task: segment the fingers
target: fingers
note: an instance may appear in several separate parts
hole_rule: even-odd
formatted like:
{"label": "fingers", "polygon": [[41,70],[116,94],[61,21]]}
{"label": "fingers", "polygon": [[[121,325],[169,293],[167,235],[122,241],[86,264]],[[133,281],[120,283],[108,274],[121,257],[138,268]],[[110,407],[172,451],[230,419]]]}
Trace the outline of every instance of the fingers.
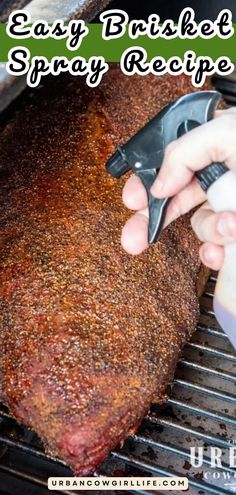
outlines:
{"label": "fingers", "polygon": [[199,252],[201,260],[206,266],[215,271],[221,270],[220,269],[224,260],[224,248],[215,244],[210,243],[208,242],[209,243],[204,243],[200,248]]}
{"label": "fingers", "polygon": [[126,182],[123,189],[122,198],[124,203],[126,207],[132,210],[144,210],[147,206],[147,194],[145,188],[142,183],[139,177],[135,175],[131,175]]}
{"label": "fingers", "polygon": [[[123,191],[123,200],[126,206],[134,210],[142,208],[139,212],[132,216],[126,223],[123,229],[121,239],[122,245],[126,251],[130,254],[136,255],[148,248],[148,217],[147,200],[146,191],[139,178],[133,175],[127,181]],[[199,204],[203,202],[206,198],[205,194],[200,187],[196,179],[193,179],[193,181],[171,201],[167,209],[166,217],[164,227]]]}
{"label": "fingers", "polygon": [[168,207],[164,227],[165,227],[180,216],[190,211],[195,207],[203,203],[206,199],[206,194],[201,188],[196,178],[193,178],[191,182],[186,187],[186,188],[179,192],[171,201]]}
{"label": "fingers", "polygon": [[203,242],[208,242],[223,246],[227,244],[236,240],[236,214],[232,212],[226,212],[214,213],[209,207],[208,203],[206,203],[195,212],[191,220],[192,226],[198,238]]}
{"label": "fingers", "polygon": [[[196,206],[202,203],[207,197],[199,185],[197,180],[194,177],[189,185],[172,199],[167,211],[165,226],[167,225],[180,216],[186,213]],[[122,196],[125,206],[132,210],[144,210],[147,206],[147,194],[143,185],[139,177],[131,175],[124,186]]]}
{"label": "fingers", "polygon": [[148,210],[146,210],[139,212],[134,215],[128,220],[123,228],[121,238],[121,242],[124,249],[130,254],[134,255],[138,255],[148,247]]}
{"label": "fingers", "polygon": [[151,190],[153,195],[157,197],[168,197],[173,196],[183,189],[191,180],[195,171],[199,170],[213,162],[225,162],[230,169],[236,171],[236,142],[235,138],[236,130],[236,113],[232,111],[224,111],[216,118],[205,124],[201,125],[167,146],[164,156],[164,160],[157,178]]}
{"label": "fingers", "polygon": [[210,208],[209,204],[207,202],[195,212],[191,220],[192,226],[198,238],[204,243],[199,250],[201,260],[205,265],[214,270],[219,270],[223,264],[224,258],[224,245],[225,245],[236,240],[236,214],[232,212],[224,212],[214,213]]}
{"label": "fingers", "polygon": [[[148,230],[148,211],[146,210],[141,213],[137,213],[130,218],[127,222],[123,229],[122,234],[121,242],[123,247],[129,254],[136,255],[140,254],[143,251],[148,248],[147,236]],[[224,260],[224,247],[210,242],[205,242],[200,248],[199,252],[200,256],[202,262],[211,269],[216,271],[220,270]]]}

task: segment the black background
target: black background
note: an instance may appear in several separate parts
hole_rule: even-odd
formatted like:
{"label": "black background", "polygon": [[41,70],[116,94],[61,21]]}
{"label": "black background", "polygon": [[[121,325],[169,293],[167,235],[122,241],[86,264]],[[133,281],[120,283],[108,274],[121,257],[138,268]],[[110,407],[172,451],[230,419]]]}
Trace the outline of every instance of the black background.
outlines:
{"label": "black background", "polygon": [[204,19],[208,19],[215,20],[219,12],[224,8],[228,8],[232,11],[233,17],[233,21],[236,22],[236,0],[168,0],[114,0],[106,7],[105,11],[111,8],[119,8],[125,10],[129,15],[130,19],[140,18],[145,19],[149,14],[156,13],[161,16],[161,22],[165,19],[170,18],[176,22],[182,9],[186,7],[191,7],[195,10],[197,22]]}

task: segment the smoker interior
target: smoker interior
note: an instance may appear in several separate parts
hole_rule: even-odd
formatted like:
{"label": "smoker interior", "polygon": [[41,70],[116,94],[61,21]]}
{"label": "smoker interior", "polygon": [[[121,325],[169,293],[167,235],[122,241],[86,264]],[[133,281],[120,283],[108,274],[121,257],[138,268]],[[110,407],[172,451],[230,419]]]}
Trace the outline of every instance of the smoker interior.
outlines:
{"label": "smoker interior", "polygon": [[145,18],[146,20],[149,14],[156,13],[160,16],[161,21],[170,18],[177,22],[181,11],[186,7],[192,7],[195,11],[195,17],[198,23],[199,22],[204,19],[208,19],[215,20],[221,10],[227,8],[231,10],[234,23],[236,20],[236,4],[235,0],[208,0],[207,2],[204,0],[188,0],[190,1],[182,0],[169,0],[168,2],[165,0],[146,0],[145,4],[136,0],[114,0],[110,2],[109,8],[117,8],[122,9],[128,12],[130,19]]}
{"label": "smoker interior", "polygon": [[[189,477],[189,495],[219,495],[230,494],[236,486],[235,470],[229,467],[228,449],[236,440],[236,396],[235,392],[236,378],[236,356],[226,336],[216,322],[212,308],[212,299],[214,291],[215,277],[211,276],[201,299],[201,313],[197,330],[190,343],[186,345],[183,355],[179,361],[174,380],[168,391],[169,398],[165,406],[152,405],[149,415],[145,417],[137,433],[127,438],[123,447],[117,447],[103,464],[96,475],[120,476],[124,475],[158,476],[163,475],[167,476],[178,475]],[[47,495],[47,477],[52,476],[69,476],[74,474],[62,462],[45,454],[39,439],[30,431],[19,426],[9,415],[6,408],[0,407],[0,495],[15,495],[21,493],[28,495]],[[190,447],[204,447],[204,462],[202,467],[192,468],[190,462]],[[210,468],[210,447],[219,447],[222,451],[222,467]],[[152,493],[140,490],[137,494],[146,495]],[[203,476],[207,472],[207,479]],[[63,490],[63,494],[70,493]],[[219,479],[213,477],[218,475]]]}
{"label": "smoker interior", "polygon": [[24,9],[28,2],[29,4],[28,0],[2,0],[1,2],[0,17],[0,21],[2,22],[6,22],[8,17],[13,10],[16,9]]}

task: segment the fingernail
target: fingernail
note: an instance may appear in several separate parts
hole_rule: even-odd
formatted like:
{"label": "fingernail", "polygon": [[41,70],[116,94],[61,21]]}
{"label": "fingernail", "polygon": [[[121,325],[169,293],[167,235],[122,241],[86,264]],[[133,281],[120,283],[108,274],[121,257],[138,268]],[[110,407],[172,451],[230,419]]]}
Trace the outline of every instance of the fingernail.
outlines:
{"label": "fingernail", "polygon": [[151,193],[155,195],[161,192],[162,192],[164,185],[163,181],[161,181],[161,180],[157,178],[154,185],[153,185],[151,189]]}
{"label": "fingernail", "polygon": [[224,236],[235,236],[236,232],[236,221],[231,218],[221,218],[218,222],[217,229],[220,234]]}

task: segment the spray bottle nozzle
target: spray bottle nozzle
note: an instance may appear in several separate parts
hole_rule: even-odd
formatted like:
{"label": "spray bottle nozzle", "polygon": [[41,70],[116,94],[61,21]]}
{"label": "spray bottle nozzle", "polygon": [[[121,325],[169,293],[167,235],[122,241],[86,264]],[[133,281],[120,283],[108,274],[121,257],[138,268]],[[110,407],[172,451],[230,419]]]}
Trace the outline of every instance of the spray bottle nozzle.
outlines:
{"label": "spray bottle nozzle", "polygon": [[122,149],[118,148],[117,150],[110,158],[107,162],[106,167],[107,167],[107,171],[115,178],[119,178],[123,175],[130,170],[130,167],[127,161],[126,161],[124,153],[122,153]]}

